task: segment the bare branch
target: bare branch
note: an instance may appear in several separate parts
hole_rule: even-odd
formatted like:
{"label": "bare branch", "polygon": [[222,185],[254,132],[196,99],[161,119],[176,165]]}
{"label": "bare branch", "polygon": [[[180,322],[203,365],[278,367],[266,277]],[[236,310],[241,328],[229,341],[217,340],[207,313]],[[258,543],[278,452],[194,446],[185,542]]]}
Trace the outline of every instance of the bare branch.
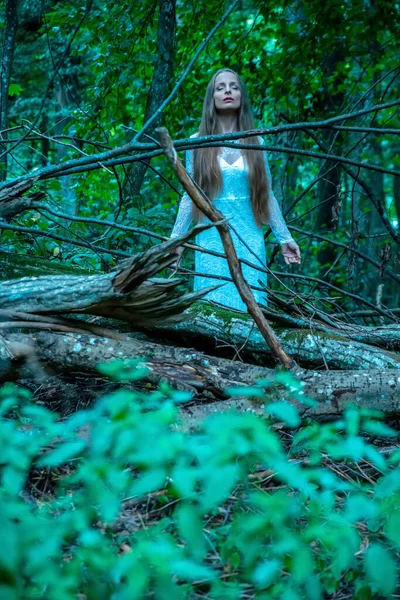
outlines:
{"label": "bare branch", "polygon": [[[141,144],[133,141],[122,146],[113,149],[72,160],[56,165],[51,165],[35,171],[35,177],[42,179],[88,171],[104,167],[110,167],[148,159],[162,154],[162,150],[158,149],[156,144]],[[282,125],[272,128],[265,128],[211,136],[204,136],[197,138],[188,138],[174,142],[174,147],[181,150],[192,149],[209,146],[229,146],[234,140],[258,135],[273,135],[286,131],[327,128],[334,123],[391,107],[400,105],[400,99],[356,112],[338,116],[322,121],[307,123],[298,123]],[[359,167],[393,175],[400,176],[400,172],[393,169],[385,169],[377,165],[373,165],[352,160],[345,157],[328,154],[324,154],[281,146],[249,146],[253,149],[264,151],[273,151],[306,156],[325,160],[329,159]],[[23,180],[30,180],[31,175],[27,175],[8,180],[1,185],[0,189],[12,187]],[[126,156],[132,151],[143,151],[133,156]],[[234,144],[238,148],[248,148],[245,144]]]}
{"label": "bare branch", "polygon": [[[313,232],[304,230],[294,226],[289,225],[289,229],[296,231],[304,235],[327,242],[335,246],[343,248],[347,251],[357,255],[364,260],[375,266],[376,268],[381,269],[381,263],[380,263],[369,256],[361,252],[355,248],[349,246],[341,242],[313,233]],[[398,283],[400,283],[400,276],[387,267],[385,273],[391,278]]]}

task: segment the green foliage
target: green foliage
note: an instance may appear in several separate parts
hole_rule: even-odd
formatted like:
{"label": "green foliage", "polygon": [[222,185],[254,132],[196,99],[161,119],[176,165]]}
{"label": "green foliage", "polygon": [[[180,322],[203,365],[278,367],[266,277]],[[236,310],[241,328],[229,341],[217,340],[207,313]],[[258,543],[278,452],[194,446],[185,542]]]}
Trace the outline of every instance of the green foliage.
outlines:
{"label": "green foliage", "polygon": [[[368,3],[365,11],[358,3],[335,0],[321,7],[320,0],[306,0],[295,6],[279,0],[261,3],[244,0],[237,7],[200,56],[174,99],[162,115],[174,139],[187,137],[198,129],[206,85],[216,69],[225,66],[238,70],[247,85],[257,125],[266,126],[322,119],[396,99],[398,52],[396,36],[400,19],[399,5],[389,0]],[[158,3],[151,0],[94,3],[72,42],[70,54],[61,59],[85,6],[68,0],[64,2],[22,2],[19,6],[22,35],[17,38],[9,96],[10,127],[34,122],[46,90],[48,94],[36,129],[48,136],[67,134],[66,146],[35,136],[16,147],[9,157],[7,177],[11,178],[47,166],[119,146],[132,139],[133,132],[143,125],[157,54]],[[153,159],[138,193],[131,199],[128,182],[136,177],[131,164],[37,182],[34,190],[45,192],[48,203],[65,212],[72,206],[78,216],[122,221],[128,225],[168,236],[175,220],[180,191],[163,156]],[[118,258],[112,251],[139,252],[155,242],[143,233],[129,233],[92,224],[53,219],[30,212],[15,218],[16,224],[65,237],[66,242],[12,231],[2,231],[2,250],[32,255],[89,269],[101,269],[114,265]],[[318,179],[324,161],[284,152],[271,154],[274,189],[286,210],[302,195],[289,214],[293,224],[308,232],[317,232],[320,213],[331,199],[323,197],[323,187]],[[338,229],[331,234],[332,240],[349,245],[379,262],[391,239],[366,194],[342,170],[335,209],[340,210]],[[315,130],[318,140],[300,131],[267,137],[268,145],[318,152],[322,141],[333,153],[392,168],[399,167],[395,135],[365,135],[360,132]],[[322,277],[342,288],[354,285],[357,294],[376,303],[376,268],[362,259],[327,243],[296,232],[307,266],[307,276]],[[194,52],[222,15],[224,7],[219,0],[193,1],[177,3],[172,76],[168,91],[179,78]],[[360,176],[381,202],[384,211],[392,223],[400,222],[394,194],[395,179],[361,169]],[[400,122],[393,107],[355,121],[354,125],[397,128]],[[318,287],[311,287],[312,297],[335,296],[334,309],[359,309],[358,303]],[[393,281],[383,275],[385,306],[398,305]],[[101,243],[102,250],[78,248],[68,243],[69,238]],[[312,282],[296,281],[296,292],[309,292]],[[47,89],[49,77],[60,60],[60,69],[54,85]],[[187,251],[183,265],[192,269],[193,257]],[[392,251],[388,265],[395,267],[396,253]],[[331,226],[330,215],[320,228]],[[318,308],[332,310],[328,301]],[[279,288],[279,283],[271,277],[271,285]],[[0,21],[5,20],[2,6]]]}
{"label": "green foliage", "polygon": [[[67,600],[78,597],[140,600],[150,594],[162,600],[203,597],[238,600],[245,589],[262,598],[280,599],[321,598],[337,593],[343,585],[353,598],[391,597],[397,586],[396,556],[400,549],[400,472],[398,452],[383,455],[362,432],[389,438],[396,433],[383,423],[381,414],[348,405],[342,420],[329,424],[305,423],[300,427],[300,415],[291,403],[273,401],[273,386],[285,386],[289,396],[309,403],[296,379],[282,372],[247,389],[247,395],[263,402],[266,417],[232,412],[209,416],[191,433],[182,428],[177,405],[190,399],[190,394],[179,392],[162,383],[156,391],[133,391],[123,386],[124,381],[139,383],[144,374],[140,361],[103,365],[99,368],[122,386],[99,399],[91,409],[80,411],[62,421],[45,408],[34,404],[28,391],[10,384],[0,390],[0,521],[1,527],[0,564],[1,598]],[[284,446],[274,426],[282,421],[296,430],[288,447]],[[347,476],[347,470],[356,469],[365,456],[369,475],[360,481]],[[55,480],[54,489],[39,492],[37,481]],[[254,474],[259,471],[268,473],[266,486]]]}

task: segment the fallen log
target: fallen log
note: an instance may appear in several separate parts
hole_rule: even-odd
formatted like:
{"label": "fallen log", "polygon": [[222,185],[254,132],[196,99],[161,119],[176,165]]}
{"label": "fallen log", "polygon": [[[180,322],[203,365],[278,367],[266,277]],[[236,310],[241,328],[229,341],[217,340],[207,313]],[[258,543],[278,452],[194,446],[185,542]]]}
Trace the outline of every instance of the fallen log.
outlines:
{"label": "fallen log", "polygon": [[96,270],[83,269],[80,267],[64,263],[57,260],[50,260],[24,254],[17,254],[10,252],[0,251],[0,281],[5,281],[13,279],[18,279],[24,277],[37,277],[47,275],[91,275],[96,274]]}
{"label": "fallen log", "polygon": [[[270,351],[251,318],[244,313],[234,312],[203,301],[194,304],[187,311],[188,318],[177,324],[156,326],[151,328],[139,327],[154,338],[160,337],[182,345],[194,345],[208,353],[263,365],[274,365]],[[347,331],[342,333],[335,330],[326,328],[322,331],[309,326],[307,329],[286,328],[274,329],[277,337],[286,352],[291,355],[298,365],[304,368],[321,368],[358,370],[400,368],[400,354],[356,340],[348,335]],[[387,329],[380,327],[371,329],[370,333],[366,328],[360,328],[359,339],[372,343],[378,336],[381,340],[389,337],[389,331],[394,328],[393,335],[399,334],[398,326],[394,325]],[[354,337],[357,337],[353,328]]]}
{"label": "fallen log", "polygon": [[[250,315],[221,308],[206,302],[195,302],[203,297],[208,290],[185,294],[180,286],[182,280],[157,278],[152,276],[177,259],[173,249],[199,230],[195,229],[183,236],[156,246],[122,263],[110,273],[76,275],[65,270],[59,274],[10,280],[0,283],[0,332],[23,327],[59,331],[91,332],[98,335],[116,339],[121,337],[117,330],[129,328],[143,331],[149,338],[178,345],[195,346],[209,354],[236,359],[265,366],[276,366],[272,354]],[[335,320],[335,328],[329,324],[329,315],[321,315],[320,319],[292,313],[297,307],[288,308],[288,314],[273,309],[269,306],[264,308],[267,318],[280,326],[276,330],[276,337],[285,352],[302,368],[358,370],[399,368],[400,355],[392,350],[400,348],[400,326],[396,324],[378,327],[364,327]],[[101,323],[93,324],[93,318]]]}
{"label": "fallen log", "polygon": [[[243,397],[230,398],[225,389],[238,386],[253,385],[258,379],[269,379],[274,376],[275,370],[207,355],[195,350],[162,345],[127,337],[123,340],[112,340],[86,334],[61,334],[49,332],[36,332],[30,335],[19,333],[7,334],[0,345],[0,365],[18,359],[18,353],[13,348],[32,346],[43,367],[50,367],[54,373],[77,373],[98,376],[97,364],[119,359],[142,358],[149,371],[144,380],[155,384],[163,380],[175,387],[192,392],[194,400],[202,400],[201,404],[184,409],[191,418],[199,418],[211,412],[235,408],[240,411],[255,410],[261,414],[263,409]],[[321,372],[299,370],[297,374],[302,382],[304,394],[318,402],[317,406],[311,407],[295,402],[301,413],[318,418],[330,418],[341,413],[346,403],[353,402],[365,407],[381,410],[388,414],[398,414],[400,410],[400,369],[360,371],[327,371]],[[291,400],[287,389],[278,386],[273,390],[275,399]]]}
{"label": "fallen log", "polygon": [[[12,326],[13,314],[26,313],[43,316],[42,323],[46,324],[46,315],[75,314],[89,314],[121,319],[131,324],[139,323],[144,324],[177,321],[185,318],[183,311],[195,301],[203,297],[211,288],[192,293],[182,293],[178,286],[183,283],[183,279],[160,279],[153,276],[172,264],[176,260],[175,249],[199,231],[211,225],[200,225],[181,236],[158,245],[121,263],[116,269],[108,273],[88,275],[52,275],[3,281],[0,285],[0,309],[3,313],[3,320],[7,317],[4,311],[8,311],[8,327]],[[19,319],[18,326],[23,326]],[[48,325],[52,324],[49,318]]]}

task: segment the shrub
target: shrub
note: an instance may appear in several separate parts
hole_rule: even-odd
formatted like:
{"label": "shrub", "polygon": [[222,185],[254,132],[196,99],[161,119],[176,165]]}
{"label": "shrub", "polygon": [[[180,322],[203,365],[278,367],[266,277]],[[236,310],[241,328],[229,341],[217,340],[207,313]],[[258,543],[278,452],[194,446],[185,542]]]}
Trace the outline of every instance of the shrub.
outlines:
{"label": "shrub", "polygon": [[[27,391],[7,383],[0,391],[0,437],[1,459],[0,503],[0,596],[1,600],[38,599],[54,600],[87,599],[137,600],[150,596],[163,600],[205,597],[226,600],[248,597],[290,600],[324,598],[344,588],[352,599],[391,597],[397,586],[396,552],[400,549],[400,450],[381,451],[371,443],[370,435],[391,438],[397,434],[383,422],[381,413],[349,406],[340,421],[325,424],[303,423],[292,403],[273,401],[273,385],[285,385],[290,395],[306,403],[300,384],[282,372],[275,379],[229,392],[252,397],[265,404],[265,419],[250,413],[222,413],[206,418],[194,432],[186,431],[180,420],[179,405],[191,397],[162,383],[157,391],[133,391],[124,387],[100,398],[90,410],[81,411],[62,421],[47,409],[34,404]],[[135,381],[143,377],[143,368],[134,363],[103,365],[102,371],[118,381]],[[55,479],[52,491],[35,492],[33,480]],[[280,438],[277,422],[294,429]]]}

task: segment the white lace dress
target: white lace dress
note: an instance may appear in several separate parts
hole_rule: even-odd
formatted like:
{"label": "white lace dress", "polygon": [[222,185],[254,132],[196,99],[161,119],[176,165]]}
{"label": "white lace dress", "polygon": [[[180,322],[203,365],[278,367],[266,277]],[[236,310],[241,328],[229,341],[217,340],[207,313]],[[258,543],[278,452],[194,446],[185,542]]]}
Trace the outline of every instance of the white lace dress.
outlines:
{"label": "white lace dress", "polygon": [[[219,160],[223,181],[222,191],[213,203],[229,222],[234,243],[239,258],[244,259],[259,267],[266,267],[266,254],[263,231],[256,223],[251,205],[247,166],[239,148],[221,148]],[[207,294],[206,299],[237,310],[247,311],[247,307],[241,299],[234,283],[221,278],[232,279],[226,259],[201,252],[195,252],[195,270],[197,274],[194,279],[194,291],[207,287],[223,283],[222,287]],[[270,200],[268,224],[280,244],[294,241],[285,223],[278,203],[271,186],[271,176],[265,151],[264,154],[270,189]],[[171,236],[175,237],[187,231],[192,222],[192,201],[185,192],[181,200],[177,217]],[[225,254],[218,230],[214,227],[196,236],[196,244],[210,250]],[[266,273],[242,263],[243,274],[250,286],[260,288],[259,280],[265,284],[267,280]],[[186,170],[193,176],[193,151],[186,151]],[[266,293],[258,289],[251,289],[258,303],[266,303]]]}

